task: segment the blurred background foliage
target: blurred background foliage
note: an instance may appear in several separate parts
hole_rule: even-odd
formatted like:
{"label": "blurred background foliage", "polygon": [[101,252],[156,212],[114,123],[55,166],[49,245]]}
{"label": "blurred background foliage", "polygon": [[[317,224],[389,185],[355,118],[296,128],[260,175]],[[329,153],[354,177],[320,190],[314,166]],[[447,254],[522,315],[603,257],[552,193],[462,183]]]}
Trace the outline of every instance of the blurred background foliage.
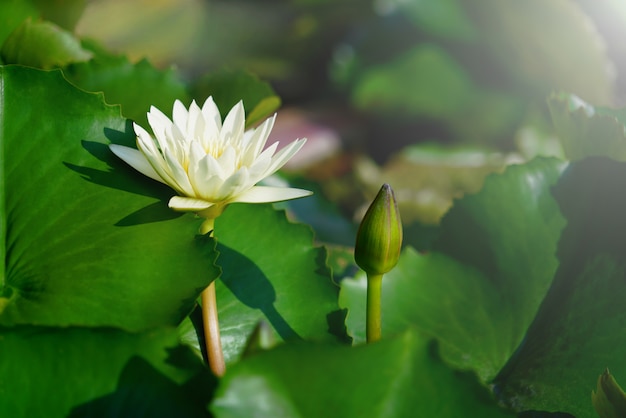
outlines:
{"label": "blurred background foliage", "polygon": [[480,189],[485,175],[512,163],[524,161],[538,155],[563,156],[553,130],[545,98],[553,91],[570,91],[593,105],[617,105],[623,102],[626,86],[622,76],[624,63],[623,29],[626,25],[626,7],[622,1],[558,0],[549,1],[479,0],[469,2],[458,0],[421,1],[415,0],[288,0],[244,1],[221,0],[147,1],[100,0],[87,3],[75,30],[82,36],[97,39],[113,50],[128,53],[133,61],[146,57],[159,68],[174,65],[186,79],[194,79],[211,70],[246,69],[269,82],[283,102],[284,121],[292,124],[284,136],[310,136],[310,156],[296,169],[306,168],[308,178],[318,182],[323,196],[340,204],[341,214],[355,219],[383,181],[391,183],[397,192],[406,224],[434,225],[449,208],[453,199]]}
{"label": "blurred background foliage", "polygon": [[[359,219],[365,206],[384,181],[393,184],[407,228],[429,228],[436,225],[455,199],[480,189],[487,174],[540,155],[565,157],[545,99],[554,91],[573,93],[592,105],[621,106],[626,98],[624,29],[626,25],[626,5],[618,0],[595,2],[591,0],[516,0],[341,0],[155,0],[55,0],[51,2],[32,0],[33,10],[43,10],[41,16],[128,58],[116,57],[103,66],[100,79],[94,77],[93,61],[70,66],[67,74],[95,90],[114,59],[135,62],[145,59],[158,68],[173,68],[170,94],[185,98],[201,96],[222,72],[245,70],[267,82],[278,96],[261,109],[273,109],[282,104],[275,136],[287,140],[306,135],[310,140],[301,158],[289,167],[298,173],[292,181],[314,182],[318,199],[339,203],[336,208],[312,200],[295,210],[317,229],[318,236],[337,243],[351,243],[353,230],[337,225]],[[4,22],[1,40],[21,21]],[[28,8],[28,2],[6,1],[12,7]],[[184,84],[192,84],[191,92],[183,90]],[[89,74],[90,80],[80,80],[81,74]],[[340,235],[323,230],[346,231]],[[419,249],[425,244],[411,241]]]}

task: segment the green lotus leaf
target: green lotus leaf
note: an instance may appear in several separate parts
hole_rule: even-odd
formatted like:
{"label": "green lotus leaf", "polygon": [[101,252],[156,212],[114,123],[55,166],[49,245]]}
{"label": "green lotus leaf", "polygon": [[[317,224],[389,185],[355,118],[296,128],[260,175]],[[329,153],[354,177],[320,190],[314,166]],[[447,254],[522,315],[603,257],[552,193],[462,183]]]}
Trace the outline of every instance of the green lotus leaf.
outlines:
{"label": "green lotus leaf", "polygon": [[[247,340],[260,320],[268,322],[278,341],[336,339],[329,331],[331,320],[338,310],[337,300],[338,288],[333,284],[326,262],[326,253],[322,248],[313,246],[313,233],[306,225],[289,223],[283,211],[275,211],[271,205],[232,204],[215,221],[215,233],[219,254],[217,261],[222,270],[222,275],[216,282],[216,294],[222,343],[227,363],[232,363],[238,360],[246,345]],[[193,317],[183,324],[182,339],[199,348],[202,340],[200,322]]]}
{"label": "green lotus leaf", "polygon": [[217,391],[211,410],[217,418],[254,417],[337,417],[346,418],[367,416],[376,418],[425,417],[453,418],[466,416],[495,417],[514,416],[499,408],[487,389],[479,384],[475,375],[451,369],[440,361],[434,346],[414,332],[406,332],[396,337],[370,345],[351,348],[337,345],[291,344],[282,346],[268,352],[256,354],[233,366],[226,374]]}
{"label": "green lotus leaf", "polygon": [[119,107],[105,105],[101,95],[85,93],[68,83],[59,71],[48,72],[17,66],[0,67],[0,81],[3,87],[0,103],[0,252],[3,257],[0,323],[6,324],[81,325],[109,325],[134,330],[163,325],[177,325],[192,309],[201,290],[220,274],[213,263],[216,256],[213,240],[196,236],[199,226],[199,220],[172,212],[166,205],[172,194],[170,189],[137,173],[112,154],[107,145],[111,142],[129,144],[135,141],[129,122],[120,116]]}
{"label": "green lotus leaf", "polygon": [[592,157],[572,164],[555,187],[554,195],[567,222],[558,246],[559,267],[553,282],[520,348],[496,379],[498,391],[515,409],[556,410],[565,411],[579,418],[597,417],[591,402],[591,392],[595,387],[599,375],[608,367],[615,377],[626,376],[626,361],[622,350],[626,343],[626,334],[622,332],[626,317],[626,306],[623,302],[626,297],[626,267],[623,254],[626,250],[626,224],[623,217],[626,212],[626,196],[623,192],[623,180],[626,176],[626,164],[602,157]]}
{"label": "green lotus leaf", "polygon": [[178,344],[176,329],[167,328],[134,334],[111,328],[65,328],[21,326],[13,328],[0,328],[0,351],[5,359],[0,366],[0,378],[3,383],[0,401],[0,416],[18,418],[46,416],[51,418],[95,416],[104,417],[134,417],[138,416],[208,418],[207,407],[217,381],[188,348]]}

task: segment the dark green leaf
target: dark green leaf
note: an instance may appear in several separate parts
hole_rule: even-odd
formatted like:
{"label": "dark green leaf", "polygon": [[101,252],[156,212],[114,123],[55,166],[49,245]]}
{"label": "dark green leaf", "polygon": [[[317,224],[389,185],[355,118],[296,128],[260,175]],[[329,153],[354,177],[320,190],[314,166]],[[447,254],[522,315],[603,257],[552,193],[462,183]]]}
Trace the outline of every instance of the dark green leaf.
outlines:
{"label": "dark green leaf", "polygon": [[626,175],[626,164],[595,156],[572,164],[555,188],[554,194],[567,221],[558,249],[560,265],[553,283],[521,347],[498,378],[497,383],[505,398],[518,410],[531,409],[567,411],[579,418],[596,417],[590,396],[591,390],[595,388],[598,376],[608,367],[618,381],[626,379],[626,362],[623,349],[626,344],[626,335],[623,331],[626,320],[626,266],[623,259],[626,249],[626,238],[624,179]]}
{"label": "dark green leaf", "polygon": [[132,144],[135,138],[127,121],[120,116],[119,108],[105,105],[101,95],[85,93],[66,82],[59,71],[46,72],[17,66],[0,67],[0,81],[3,87],[0,102],[0,225],[3,274],[0,322],[57,325],[114,325],[133,330],[167,324],[175,325],[191,311],[198,295],[220,272],[213,264],[215,258],[214,241],[196,237],[200,221],[172,212],[165,203],[173,193],[170,189],[141,175],[115,157],[106,146],[110,142]]}
{"label": "dark green leaf", "polygon": [[252,356],[232,367],[221,382],[210,410],[219,418],[252,417],[353,417],[416,418],[425,417],[454,418],[472,416],[484,418],[512,416],[498,407],[486,388],[481,387],[474,375],[451,370],[440,361],[433,346],[426,340],[412,332],[371,345],[352,348],[340,346],[292,344]]}
{"label": "dark green leaf", "polygon": [[176,329],[161,329],[139,334],[132,334],[109,328],[53,328],[24,326],[0,329],[0,351],[4,359],[0,365],[0,380],[3,384],[0,399],[0,416],[16,418],[44,417],[136,417],[140,416],[161,417],[209,417],[206,408],[216,384],[215,380],[188,348],[178,345]]}

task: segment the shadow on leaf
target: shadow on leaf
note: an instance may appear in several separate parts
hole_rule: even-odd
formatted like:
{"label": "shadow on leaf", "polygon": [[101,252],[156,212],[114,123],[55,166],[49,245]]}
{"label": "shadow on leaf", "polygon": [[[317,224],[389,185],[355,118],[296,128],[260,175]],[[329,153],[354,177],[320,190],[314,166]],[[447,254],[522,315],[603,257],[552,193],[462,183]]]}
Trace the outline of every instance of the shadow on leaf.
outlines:
{"label": "shadow on leaf", "polygon": [[276,292],[271,282],[252,260],[232,249],[218,243],[218,250],[220,254],[218,258],[218,264],[222,267],[223,271],[221,279],[224,284],[235,296],[241,302],[251,308],[260,310],[283,340],[302,339],[277,310],[274,304],[276,300]]}
{"label": "shadow on leaf", "polygon": [[[121,373],[116,390],[109,394],[77,406],[68,414],[69,418],[88,417],[134,417],[138,416],[165,417],[181,416],[188,417],[211,417],[205,406],[210,402],[214,390],[217,384],[217,380],[207,372],[198,373],[183,384],[179,385],[163,374],[143,358],[136,356],[130,359]],[[180,356],[180,350],[176,351],[173,355]]]}
{"label": "shadow on leaf", "polygon": [[[167,203],[174,193],[169,187],[146,177],[130,167],[112,153],[107,144],[91,141],[81,141],[83,148],[91,155],[112,168],[107,171],[91,167],[64,162],[65,166],[77,173],[84,179],[92,183],[130,193],[153,198],[158,201],[134,212],[116,222],[115,226],[127,226],[164,221],[174,219],[184,215],[168,208]],[[130,134],[109,129],[105,129],[105,135],[114,143],[122,145],[128,145],[128,138]]]}

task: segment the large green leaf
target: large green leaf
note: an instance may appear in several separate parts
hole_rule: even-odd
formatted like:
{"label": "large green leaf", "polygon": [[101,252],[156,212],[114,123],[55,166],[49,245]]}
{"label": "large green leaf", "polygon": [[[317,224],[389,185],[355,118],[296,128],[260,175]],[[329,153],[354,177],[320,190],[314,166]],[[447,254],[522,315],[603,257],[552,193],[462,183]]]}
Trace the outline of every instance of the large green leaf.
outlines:
{"label": "large green leaf", "polygon": [[110,141],[129,144],[135,141],[129,123],[119,115],[119,108],[105,105],[101,95],[85,93],[66,82],[59,71],[46,72],[17,66],[0,67],[1,94],[0,99],[0,239],[3,261],[0,323],[114,325],[129,329],[139,329],[165,324],[176,325],[192,308],[199,293],[220,272],[214,265],[214,241],[195,237],[199,224],[192,216],[181,216],[169,210],[166,203],[173,191],[139,174],[116,158],[106,146]]}
{"label": "large green leaf", "polygon": [[352,348],[339,346],[292,344],[250,357],[234,366],[228,371],[218,388],[211,410],[219,418],[252,417],[357,417],[412,418],[429,417],[452,418],[472,416],[479,417],[503,417],[512,416],[498,407],[486,388],[480,386],[474,375],[451,370],[440,361],[433,346],[426,340],[411,331],[400,336],[371,345]]}
{"label": "large green leaf", "polygon": [[590,391],[594,389],[598,377],[607,366],[619,381],[626,376],[626,359],[623,349],[626,345],[624,326],[626,322],[626,268],[624,257],[626,250],[626,195],[623,190],[626,176],[626,164],[595,156],[572,164],[555,188],[554,194],[568,223],[563,232],[558,251],[560,265],[553,283],[520,349],[497,379],[497,383],[505,398],[517,409],[565,410],[580,418],[596,416],[590,400]]}
{"label": "large green leaf", "polygon": [[573,161],[582,159],[589,156],[605,156],[622,161],[626,161],[626,109],[616,109],[601,107],[595,107],[574,95],[560,94],[553,94],[548,98],[548,103],[553,122],[567,158]]}
{"label": "large green leaf", "polygon": [[[555,253],[558,238],[564,223],[549,188],[557,179],[564,165],[555,159],[539,159],[527,164],[509,167],[503,174],[488,177],[481,192],[459,200],[442,221],[440,236],[433,246],[433,251],[422,255],[409,248],[404,252],[397,267],[384,277],[382,294],[383,335],[389,335],[403,331],[410,323],[440,340],[443,358],[460,367],[474,369],[485,382],[493,378],[518,346],[532,320],[557,268]],[[342,283],[340,305],[349,309],[347,320],[348,331],[358,343],[364,340],[365,297],[366,279],[361,276],[355,280],[346,279]]]}
{"label": "large green leaf", "polygon": [[121,104],[123,115],[135,121],[147,129],[148,124],[146,115],[151,106],[155,106],[170,117],[174,101],[178,99],[188,105],[190,101],[185,85],[174,69],[158,70],[145,60],[132,64],[126,57],[107,54],[94,45],[89,45],[96,53],[95,58],[88,62],[71,65],[63,71],[69,79],[78,86],[88,91],[103,91],[108,104]]}
{"label": "large green leaf", "polygon": [[136,417],[140,416],[161,417],[209,417],[206,408],[216,383],[215,380],[188,348],[178,345],[176,329],[161,329],[138,334],[132,334],[109,328],[60,328],[24,326],[0,329],[0,352],[3,358],[0,368],[0,416],[16,418],[25,417]]}
{"label": "large green leaf", "polygon": [[566,167],[566,163],[553,158],[539,158],[525,164],[511,166],[502,174],[494,174],[486,179],[483,189],[479,193],[459,199],[442,221],[440,237],[433,246],[433,250],[443,253],[482,272],[500,295],[499,304],[507,305],[516,318],[515,328],[510,330],[515,341],[524,334],[551,282],[558,265],[555,253],[558,241],[565,222],[550,192],[551,188]]}
{"label": "large green leaf", "polygon": [[[216,221],[215,235],[217,239],[219,254],[217,262],[224,272],[216,284],[217,301],[223,347],[227,362],[231,363],[237,360],[243,350],[247,339],[258,322],[264,320],[269,323],[279,340],[292,340],[307,339],[322,340],[331,338],[328,315],[338,310],[337,301],[337,287],[332,283],[328,269],[325,264],[326,253],[322,248],[313,246],[313,236],[309,227],[291,223],[285,218],[284,211],[275,211],[271,205],[257,205],[233,204]],[[199,340],[188,334],[194,331],[187,322],[183,337],[186,341]]]}

